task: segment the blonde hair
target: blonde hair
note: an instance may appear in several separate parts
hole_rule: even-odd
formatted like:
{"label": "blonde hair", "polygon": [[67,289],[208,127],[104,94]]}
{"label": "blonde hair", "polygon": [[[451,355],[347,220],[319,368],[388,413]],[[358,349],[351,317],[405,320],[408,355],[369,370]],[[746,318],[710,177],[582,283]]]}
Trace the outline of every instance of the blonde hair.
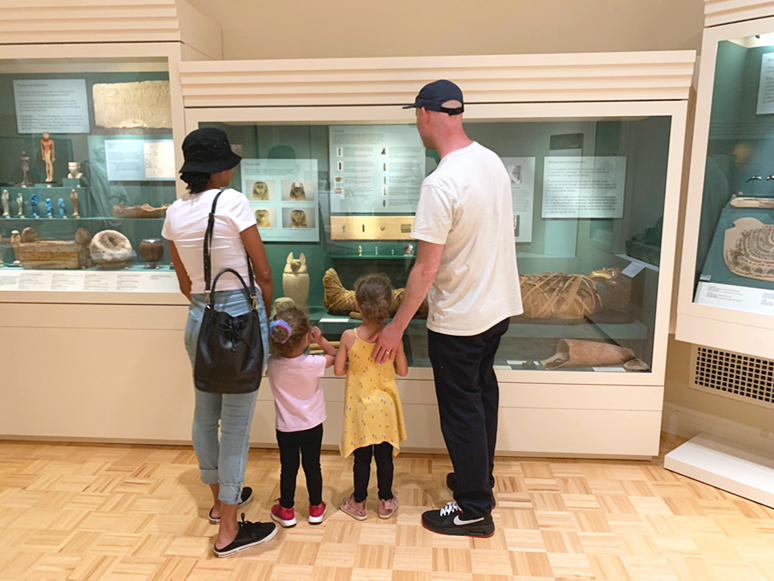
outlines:
{"label": "blonde hair", "polygon": [[388,277],[383,274],[371,274],[360,277],[355,283],[355,296],[364,320],[374,323],[380,323],[390,315],[390,309],[392,302],[392,286]]}
{"label": "blonde hair", "polygon": [[291,332],[283,325],[271,325],[269,336],[271,348],[278,355],[282,357],[287,357],[293,355],[304,340],[311,328],[310,322],[306,313],[294,307],[282,311],[276,314],[273,318],[274,321],[282,321],[290,328]]}

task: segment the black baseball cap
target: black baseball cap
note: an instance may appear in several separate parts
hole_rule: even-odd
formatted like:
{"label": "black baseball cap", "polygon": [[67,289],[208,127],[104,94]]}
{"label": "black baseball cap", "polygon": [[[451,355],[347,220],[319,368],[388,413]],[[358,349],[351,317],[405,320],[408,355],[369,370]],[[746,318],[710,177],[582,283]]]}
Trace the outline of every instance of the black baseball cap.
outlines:
{"label": "black baseball cap", "polygon": [[[412,105],[404,106],[403,109],[416,108],[424,108],[429,111],[442,112],[451,115],[457,115],[463,113],[464,109],[463,95],[461,89],[453,82],[446,80],[439,80],[426,85],[421,89]],[[443,104],[449,101],[458,101],[461,105],[455,108],[444,107]]]}
{"label": "black baseball cap", "polygon": [[188,134],[183,141],[182,148],[184,159],[184,163],[179,172],[197,172],[209,174],[219,173],[236,167],[240,162],[242,158],[233,152],[225,132],[216,128],[200,128]]}

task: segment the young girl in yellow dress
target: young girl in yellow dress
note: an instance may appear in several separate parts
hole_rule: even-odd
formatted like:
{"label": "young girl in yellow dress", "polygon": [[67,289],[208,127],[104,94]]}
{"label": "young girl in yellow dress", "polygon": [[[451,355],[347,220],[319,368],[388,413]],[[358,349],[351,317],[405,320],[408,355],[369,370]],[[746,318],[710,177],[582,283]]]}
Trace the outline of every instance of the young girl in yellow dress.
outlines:
{"label": "young girl in yellow dress", "polygon": [[384,326],[384,319],[388,317],[392,298],[392,289],[389,279],[383,275],[365,275],[355,283],[356,302],[364,323],[359,328],[345,331],[342,335],[340,346],[334,365],[334,371],[337,376],[347,375],[345,397],[344,424],[340,451],[345,458],[354,452],[354,493],[341,500],[340,509],[357,520],[365,520],[367,516],[366,501],[372,457],[376,460],[379,503],[378,514],[380,518],[390,518],[400,504],[392,491],[393,471],[393,456],[398,454],[400,442],[406,439],[404,419],[395,376],[407,376],[408,366],[402,343],[394,359],[378,365],[371,358],[376,339]]}

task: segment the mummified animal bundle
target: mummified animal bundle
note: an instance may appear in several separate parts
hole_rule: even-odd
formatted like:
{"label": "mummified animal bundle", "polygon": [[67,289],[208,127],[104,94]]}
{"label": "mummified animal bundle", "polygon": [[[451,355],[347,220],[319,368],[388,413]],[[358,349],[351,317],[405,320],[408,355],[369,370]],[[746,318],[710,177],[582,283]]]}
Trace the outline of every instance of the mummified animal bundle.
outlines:
{"label": "mummified animal bundle", "polygon": [[523,317],[535,319],[555,318],[572,320],[581,319],[599,311],[624,309],[631,299],[631,279],[621,274],[620,269],[612,268],[592,272],[590,276],[559,273],[547,273],[523,275],[520,279],[524,310]]}
{"label": "mummified animal bundle", "polygon": [[[347,315],[357,311],[355,291],[346,289],[341,282],[337,272],[332,268],[327,270],[323,278],[324,294],[323,300],[324,306],[328,309],[331,314],[340,315]],[[390,315],[394,315],[402,303],[405,292],[405,289],[393,289],[392,302],[390,309]],[[429,309],[426,299],[419,308],[418,313],[422,315],[426,315]]]}

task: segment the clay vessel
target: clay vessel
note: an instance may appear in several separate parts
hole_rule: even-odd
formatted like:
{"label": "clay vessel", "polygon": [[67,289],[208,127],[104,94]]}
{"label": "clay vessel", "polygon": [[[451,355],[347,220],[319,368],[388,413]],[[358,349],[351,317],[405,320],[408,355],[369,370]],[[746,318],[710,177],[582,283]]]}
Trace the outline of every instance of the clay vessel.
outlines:
{"label": "clay vessel", "polygon": [[140,244],[139,249],[140,254],[145,262],[147,263],[149,268],[156,268],[162,259],[164,252],[163,241],[160,239],[143,239]]}

